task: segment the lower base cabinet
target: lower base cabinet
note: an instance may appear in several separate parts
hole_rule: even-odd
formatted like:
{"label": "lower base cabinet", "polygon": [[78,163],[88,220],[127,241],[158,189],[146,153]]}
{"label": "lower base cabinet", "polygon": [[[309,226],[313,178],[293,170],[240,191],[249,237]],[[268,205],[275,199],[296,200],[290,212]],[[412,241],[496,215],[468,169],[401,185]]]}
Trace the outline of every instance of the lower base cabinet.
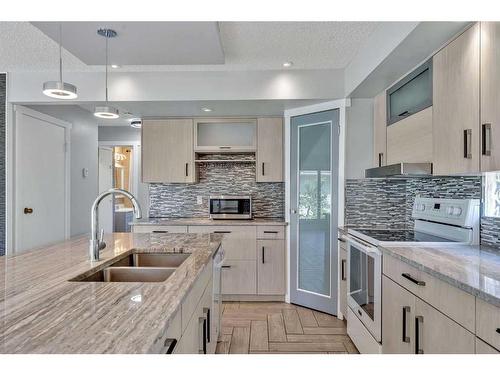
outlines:
{"label": "lower base cabinet", "polygon": [[433,307],[411,293],[384,275],[383,279],[382,322],[382,343],[383,353],[395,354],[399,353],[432,354],[473,354],[475,350],[475,335]]}
{"label": "lower base cabinet", "polygon": [[341,245],[339,248],[339,264],[338,266],[340,271],[339,274],[339,309],[344,318],[347,319],[347,274],[348,270],[347,263],[347,252],[345,248]]}
{"label": "lower base cabinet", "polygon": [[486,343],[480,339],[476,337],[476,349],[475,353],[478,354],[500,354],[500,351],[498,351],[494,348]]}
{"label": "lower base cabinet", "polygon": [[285,245],[283,240],[257,240],[257,293],[260,295],[281,295],[285,294]]}
{"label": "lower base cabinet", "polygon": [[233,260],[225,259],[222,271],[221,285],[222,289],[222,294],[227,295],[240,295],[249,294],[253,295],[257,293],[257,281],[256,262],[252,260],[248,261]]}

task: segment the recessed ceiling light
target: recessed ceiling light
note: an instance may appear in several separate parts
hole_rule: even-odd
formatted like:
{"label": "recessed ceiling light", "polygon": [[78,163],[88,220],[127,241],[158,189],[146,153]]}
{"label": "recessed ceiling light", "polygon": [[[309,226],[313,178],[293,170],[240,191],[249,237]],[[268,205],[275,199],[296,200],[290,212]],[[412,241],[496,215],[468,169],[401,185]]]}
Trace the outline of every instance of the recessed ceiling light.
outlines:
{"label": "recessed ceiling light", "polygon": [[286,61],[288,62],[284,62],[283,65],[282,63],[283,67],[288,68],[292,66],[293,64],[293,62],[291,61]]}
{"label": "recessed ceiling light", "polygon": [[116,69],[120,68],[122,66],[115,64],[113,64],[112,63],[111,68]]}
{"label": "recessed ceiling light", "polygon": [[201,109],[203,110],[201,111],[208,112],[212,112],[212,109],[210,108],[205,107]]}
{"label": "recessed ceiling light", "polygon": [[139,118],[134,118],[130,120],[130,126],[134,128],[141,128],[142,126],[142,120]]}

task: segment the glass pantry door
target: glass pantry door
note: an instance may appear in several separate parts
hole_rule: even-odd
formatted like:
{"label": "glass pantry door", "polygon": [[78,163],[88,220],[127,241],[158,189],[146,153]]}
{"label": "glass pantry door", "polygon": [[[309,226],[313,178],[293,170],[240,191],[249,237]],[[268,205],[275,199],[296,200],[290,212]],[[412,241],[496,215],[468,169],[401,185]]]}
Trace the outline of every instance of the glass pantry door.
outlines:
{"label": "glass pantry door", "polygon": [[290,229],[291,241],[290,278],[291,282],[290,293],[291,302],[332,314],[337,314],[337,254],[335,245],[337,241],[337,227],[338,209],[337,205],[338,173],[338,110],[327,111],[298,116],[291,119],[291,175],[290,179],[291,203]]}

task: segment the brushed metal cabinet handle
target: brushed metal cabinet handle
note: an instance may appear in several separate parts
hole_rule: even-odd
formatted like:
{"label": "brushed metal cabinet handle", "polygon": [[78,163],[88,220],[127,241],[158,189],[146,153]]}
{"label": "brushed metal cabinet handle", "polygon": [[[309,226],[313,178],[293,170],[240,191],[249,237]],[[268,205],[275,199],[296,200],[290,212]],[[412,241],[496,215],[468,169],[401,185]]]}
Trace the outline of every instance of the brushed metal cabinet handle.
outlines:
{"label": "brushed metal cabinet handle", "polygon": [[265,262],[265,248],[266,247],[262,246],[262,264],[266,263]]}
{"label": "brushed metal cabinet handle", "polygon": [[264,230],[264,233],[267,234],[278,234],[278,231],[268,231]]}
{"label": "brushed metal cabinet handle", "polygon": [[153,230],[152,233],[168,233],[168,231],[164,230]]}
{"label": "brushed metal cabinet handle", "polygon": [[215,231],[212,233],[217,234],[228,234],[232,232],[230,231]]}
{"label": "brushed metal cabinet handle", "polygon": [[229,265],[224,265],[220,268],[226,269],[230,269],[232,267]]}
{"label": "brushed metal cabinet handle", "polygon": [[486,124],[482,124],[482,154],[486,156],[491,156],[492,141],[491,132],[492,132],[491,123],[484,123]]}
{"label": "brushed metal cabinet handle", "polygon": [[410,342],[410,338],[407,334],[408,331],[407,326],[407,317],[410,312],[411,311],[410,306],[403,306],[402,311],[402,341],[406,343],[408,343]]}
{"label": "brushed metal cabinet handle", "polygon": [[471,159],[472,159],[472,153],[471,148],[472,150],[472,129],[466,129],[462,132],[464,132],[464,158]]}
{"label": "brushed metal cabinet handle", "polygon": [[172,354],[174,350],[177,343],[177,340],[175,339],[167,338],[164,342],[164,347],[167,348],[165,352],[165,354]]}
{"label": "brushed metal cabinet handle", "polygon": [[188,177],[188,172],[189,164],[187,163],[185,163],[185,176]]}
{"label": "brushed metal cabinet handle", "polygon": [[420,348],[420,344],[422,333],[421,335],[420,329],[424,322],[424,320],[423,316],[416,316],[415,319],[415,354],[424,354],[424,350]]}
{"label": "brushed metal cabinet handle", "polygon": [[343,281],[347,280],[346,275],[345,268],[346,270],[346,264],[347,260],[346,259],[342,259],[341,264],[341,277],[342,281]]}
{"label": "brushed metal cabinet handle", "polygon": [[265,174],[265,164],[266,163],[262,162],[262,176],[266,175]]}
{"label": "brushed metal cabinet handle", "polygon": [[231,146],[219,146],[219,149],[231,149]]}
{"label": "brushed metal cabinet handle", "polygon": [[408,273],[402,273],[401,276],[414,283],[420,286],[424,286],[427,284],[424,281],[418,280],[414,278]]}
{"label": "brushed metal cabinet handle", "polygon": [[384,152],[383,154],[382,152],[378,154],[378,165],[380,168],[383,164],[383,160]]}

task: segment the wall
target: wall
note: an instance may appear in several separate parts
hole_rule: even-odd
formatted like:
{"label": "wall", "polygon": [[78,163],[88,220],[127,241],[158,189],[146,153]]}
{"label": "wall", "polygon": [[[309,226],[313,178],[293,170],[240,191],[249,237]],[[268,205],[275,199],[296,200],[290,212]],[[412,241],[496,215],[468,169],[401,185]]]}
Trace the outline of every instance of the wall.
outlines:
{"label": "wall", "polygon": [[345,171],[346,179],[356,179],[364,177],[364,170],[372,167],[373,151],[373,99],[352,99],[351,106],[346,108],[346,159]]}
{"label": "wall", "polygon": [[[52,105],[38,106],[29,106],[35,110],[65,121],[72,123],[71,138],[71,236],[77,235],[90,232],[90,212],[91,206],[98,193],[98,152],[97,148],[98,132],[97,122],[92,114],[87,111],[76,106]],[[82,168],[88,168],[89,172],[88,176],[84,178],[82,172]]]}
{"label": "wall", "polygon": [[[370,227],[374,226],[385,227],[413,228],[413,222],[411,218],[412,207],[416,196],[431,198],[447,198],[460,199],[464,198],[481,199],[482,195],[482,177],[442,177],[398,179],[352,179],[346,181],[346,225],[354,227]],[[500,219],[481,217],[481,243],[500,248]]]}
{"label": "wall", "polygon": [[6,204],[5,206],[6,199],[5,188],[6,178],[5,161],[6,163],[5,150],[5,140],[6,118],[6,74],[0,74],[0,256],[5,255],[6,230],[5,232],[6,218]]}
{"label": "wall", "polygon": [[[150,184],[150,217],[208,217],[208,196],[213,195],[252,195],[253,213],[255,217],[271,217],[280,218],[284,217],[284,183],[256,183],[255,163],[210,163],[199,164],[199,182],[191,185],[181,184]],[[224,158],[232,157],[240,159],[249,155],[225,155]],[[202,204],[197,204],[197,196],[202,196]],[[218,156],[209,155],[210,160]]]}

